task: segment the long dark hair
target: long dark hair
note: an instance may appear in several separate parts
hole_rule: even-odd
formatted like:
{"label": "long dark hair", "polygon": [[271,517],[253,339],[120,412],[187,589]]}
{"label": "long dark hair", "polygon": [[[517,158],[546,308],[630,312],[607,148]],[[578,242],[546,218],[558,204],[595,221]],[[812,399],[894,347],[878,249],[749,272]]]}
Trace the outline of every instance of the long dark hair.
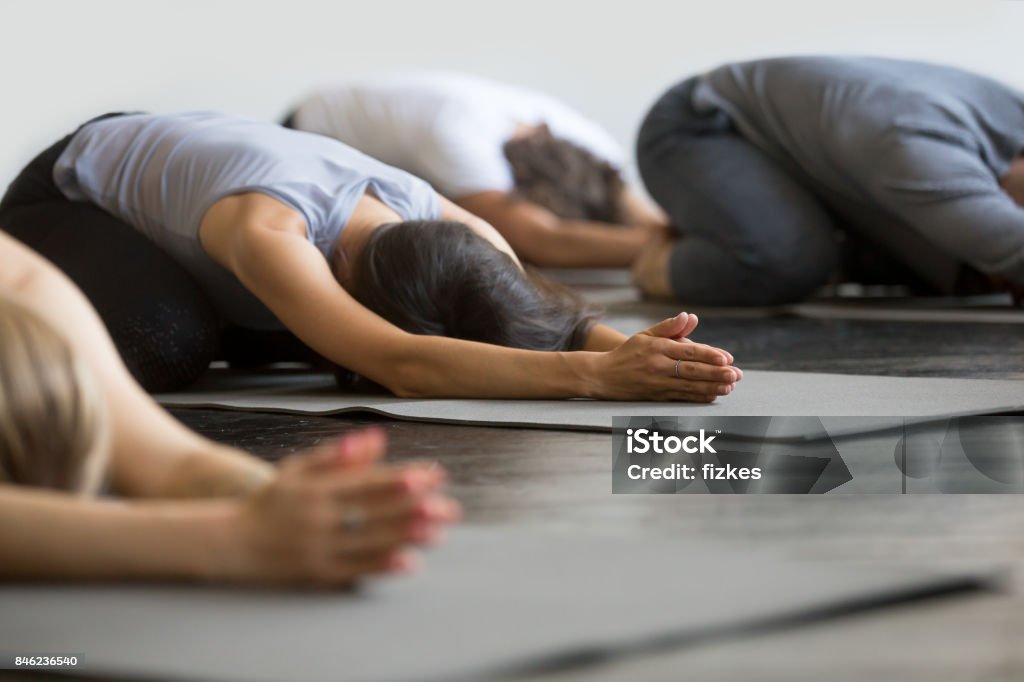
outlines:
{"label": "long dark hair", "polygon": [[599,312],[584,303],[577,295],[533,273],[526,274],[512,259],[463,223],[443,221],[407,221],[377,227],[356,259],[351,285],[354,297],[372,311],[409,333],[450,337],[517,348],[550,351],[582,349]]}
{"label": "long dark hair", "polygon": [[600,221],[616,224],[622,221],[622,206],[621,197],[624,183],[618,170],[586,149],[567,140],[553,136],[546,125],[528,134],[513,138],[505,143],[503,151],[512,171],[516,194],[522,198],[542,206],[561,218]]}

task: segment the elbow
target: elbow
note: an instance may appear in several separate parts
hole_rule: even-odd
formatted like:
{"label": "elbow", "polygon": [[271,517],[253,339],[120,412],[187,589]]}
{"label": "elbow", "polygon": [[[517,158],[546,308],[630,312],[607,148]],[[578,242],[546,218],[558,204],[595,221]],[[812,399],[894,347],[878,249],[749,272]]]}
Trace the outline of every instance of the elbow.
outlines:
{"label": "elbow", "polygon": [[387,387],[388,389],[395,397],[405,399],[421,399],[446,397],[438,392],[427,389],[423,385],[413,382],[400,382]]}
{"label": "elbow", "polygon": [[397,384],[388,388],[396,397],[406,399],[417,399],[435,397],[418,387],[411,384],[406,384]]}
{"label": "elbow", "polygon": [[[446,386],[441,365],[446,357],[443,353],[448,339],[393,329],[387,338],[377,338],[374,343],[353,351],[353,363],[343,365],[400,398],[417,398],[436,397],[439,392],[438,387]],[[361,358],[360,362],[355,362],[355,356]]]}
{"label": "elbow", "polygon": [[46,267],[39,263],[32,262],[25,264],[15,262],[15,265],[0,282],[3,288],[25,297],[30,297],[41,289],[45,288],[52,276]]}
{"label": "elbow", "polygon": [[439,397],[436,385],[432,380],[429,368],[425,364],[415,357],[407,357],[390,364],[389,370],[378,382],[397,397],[409,399]]}

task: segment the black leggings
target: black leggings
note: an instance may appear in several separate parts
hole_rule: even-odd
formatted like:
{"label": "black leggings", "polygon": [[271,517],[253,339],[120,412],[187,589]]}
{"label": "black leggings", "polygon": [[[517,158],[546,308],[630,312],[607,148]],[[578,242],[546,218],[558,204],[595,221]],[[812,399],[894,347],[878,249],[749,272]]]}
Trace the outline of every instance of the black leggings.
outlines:
{"label": "black leggings", "polygon": [[[89,202],[70,202],[58,189],[53,178],[54,164],[71,140],[71,134],[41,153],[19,174],[0,201],[0,228],[50,260],[74,282],[97,310],[130,372],[145,389],[152,392],[175,391],[194,383],[215,359],[226,359],[234,365],[250,366],[281,361],[311,361],[316,356],[288,332],[259,332],[224,326],[212,303],[191,276],[171,256],[133,228]],[[121,114],[107,114],[99,119]]]}

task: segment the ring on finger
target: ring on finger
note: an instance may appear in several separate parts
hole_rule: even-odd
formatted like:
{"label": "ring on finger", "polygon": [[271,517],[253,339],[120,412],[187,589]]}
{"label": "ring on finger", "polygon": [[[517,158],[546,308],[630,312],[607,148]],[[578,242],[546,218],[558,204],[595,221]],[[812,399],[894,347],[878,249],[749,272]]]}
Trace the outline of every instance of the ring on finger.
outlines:
{"label": "ring on finger", "polygon": [[674,370],[674,374],[675,378],[679,379],[681,378],[680,371],[680,365],[683,360],[678,358],[675,363]]}
{"label": "ring on finger", "polygon": [[350,531],[356,532],[361,530],[366,526],[367,520],[367,513],[361,506],[355,505],[349,505],[342,510],[342,515],[341,522],[344,529]]}

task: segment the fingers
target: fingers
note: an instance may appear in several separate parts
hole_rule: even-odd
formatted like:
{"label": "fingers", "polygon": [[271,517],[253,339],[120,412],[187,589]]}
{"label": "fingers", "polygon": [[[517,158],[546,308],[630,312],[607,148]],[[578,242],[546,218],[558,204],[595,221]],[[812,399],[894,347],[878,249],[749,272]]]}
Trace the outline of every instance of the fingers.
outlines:
{"label": "fingers", "polygon": [[[728,351],[719,347],[713,346],[706,344],[698,344],[700,345],[704,345],[717,351],[727,358],[729,364],[733,364],[735,360],[734,356]],[[687,338],[674,339],[682,343],[687,343],[694,344],[699,343]]]}
{"label": "fingers", "polygon": [[452,523],[461,519],[461,506],[455,501],[440,494],[415,500],[408,497],[373,497],[363,500],[353,500],[336,506],[334,515],[338,525],[343,528],[345,515],[353,508],[358,509],[368,524],[377,523],[411,523],[419,521],[436,524],[443,523]]}
{"label": "fingers", "polygon": [[727,364],[732,361],[732,356],[719,349],[702,344],[674,342],[658,342],[659,349],[666,355],[659,363],[659,372],[669,379],[670,384],[663,384],[663,389],[670,392],[673,399],[706,403],[713,402],[717,397],[730,394],[734,389],[734,383],[742,379],[742,371]]}
{"label": "fingers", "polygon": [[312,485],[321,489],[326,495],[340,503],[359,501],[372,496],[410,496],[414,498],[422,497],[438,490],[447,479],[442,467],[425,463],[412,463],[399,466],[379,466],[369,469],[355,471],[339,470],[320,475]]}
{"label": "fingers", "polygon": [[344,529],[334,537],[331,546],[333,553],[350,555],[370,553],[378,553],[392,549],[396,549],[407,544],[431,545],[439,540],[442,532],[443,524],[424,519],[407,517],[401,518],[379,519],[360,529]]}
{"label": "fingers", "polygon": [[668,384],[662,383],[661,385],[667,390],[695,396],[708,396],[713,398],[730,394],[734,388],[734,383],[730,382],[708,381],[695,379],[677,378],[671,376],[666,379],[672,383]]}
{"label": "fingers", "polygon": [[345,467],[354,467],[367,466],[380,460],[386,452],[387,442],[386,436],[383,430],[378,428],[370,428],[359,432],[351,433],[342,438],[338,445],[338,464]]}
{"label": "fingers", "polygon": [[723,351],[707,345],[691,342],[686,343],[667,339],[656,339],[654,349],[672,360],[681,359],[693,362],[701,362],[713,365],[724,366],[729,365],[731,356]]}
{"label": "fingers", "polygon": [[[442,525],[457,521],[461,516],[461,508],[458,502],[435,493],[445,480],[436,467],[419,466],[406,466],[397,478],[402,485],[395,487],[395,478],[367,476],[363,485],[346,490],[343,494],[334,487],[330,511],[331,522],[336,531],[333,537],[334,551],[366,552],[379,550],[409,542],[430,544],[435,541]],[[410,474],[410,470],[416,475],[412,488],[404,484],[403,475]],[[354,528],[346,519],[354,513],[358,523]]]}
{"label": "fingers", "polygon": [[415,571],[418,567],[418,561],[414,552],[405,549],[386,551],[352,557],[346,557],[333,561],[324,569],[318,572],[318,578],[317,583],[327,586],[346,586],[351,585],[364,578],[374,575],[404,573]]}
{"label": "fingers", "polygon": [[674,317],[666,319],[644,330],[641,334],[669,339],[684,335],[683,332],[689,323],[689,315],[683,311]]}
{"label": "fingers", "polygon": [[[685,317],[685,323],[679,333],[668,338],[678,342],[689,343],[697,343],[687,338],[699,325],[699,318],[697,314],[693,313],[681,313],[680,315]],[[708,346],[725,356],[730,364],[734,363],[734,358],[731,353],[721,348],[713,346]],[[667,320],[658,324],[664,324]]]}
{"label": "fingers", "polygon": [[675,316],[662,321],[640,333],[652,336],[681,340],[695,330],[699,323],[699,319],[697,315],[684,312],[681,312]]}
{"label": "fingers", "polygon": [[459,503],[438,494],[446,478],[443,468],[422,462],[388,466],[379,463],[387,442],[379,428],[346,435],[342,439],[287,458],[276,480],[246,501],[238,518],[244,537],[239,565],[241,579],[262,582],[328,586],[350,584],[373,574],[408,570],[413,564],[409,545],[430,544],[439,539],[443,526],[461,518]]}
{"label": "fingers", "polygon": [[364,431],[347,434],[339,439],[321,445],[304,452],[290,456],[281,463],[281,468],[300,475],[311,474],[342,468],[348,469],[368,466],[379,460],[386,451],[386,437],[382,429],[372,428]]}
{"label": "fingers", "polygon": [[682,360],[677,362],[665,357],[664,361],[659,363],[664,369],[663,374],[674,378],[707,382],[713,382],[721,384],[731,384],[741,379],[741,371],[733,367],[714,365],[706,363]]}
{"label": "fingers", "polygon": [[679,401],[703,404],[709,404],[714,402],[719,396],[699,393],[694,393],[686,391],[677,391],[673,392],[669,392],[664,396],[663,400]]}
{"label": "fingers", "polygon": [[416,500],[406,498],[397,500],[372,498],[366,504],[367,513],[369,517],[383,520],[390,519],[404,519],[421,520],[439,523],[452,523],[461,519],[461,507],[455,500],[439,495],[435,495]]}
{"label": "fingers", "polygon": [[363,510],[367,515],[366,524],[359,528],[349,528],[340,523],[328,546],[331,555],[346,562],[360,563],[366,555],[379,556],[385,553],[399,551],[403,546],[411,544],[432,545],[440,541],[444,526],[459,519],[461,515],[461,506],[453,500],[439,495],[412,505],[390,503],[375,504],[371,501]]}
{"label": "fingers", "polygon": [[734,357],[725,350],[692,341],[684,336],[693,331],[699,322],[696,315],[681,314],[667,319],[632,337],[618,348],[607,354],[607,364],[602,363],[601,369],[608,372],[610,379],[600,397],[655,400],[683,400],[706,403],[733,392],[735,383],[743,378],[743,372],[732,365]]}
{"label": "fingers", "polygon": [[717,352],[726,358],[728,364],[732,365],[735,361],[734,356],[729,352],[721,348],[707,344],[703,344],[687,339],[683,339],[683,343],[689,343],[704,346]]}
{"label": "fingers", "polygon": [[695,330],[699,323],[699,317],[695,314],[688,314],[682,330],[674,339],[679,340],[688,336]]}
{"label": "fingers", "polygon": [[[388,494],[376,489],[371,493],[365,490],[342,501],[337,499],[330,509],[332,517],[311,551],[319,568],[316,572],[322,584],[349,584],[375,574],[403,572],[414,568],[413,555],[408,549],[410,545],[433,545],[441,540],[444,526],[461,518],[461,507],[456,501],[436,494],[416,498],[412,493]],[[354,526],[348,518],[354,513],[358,522]]]}
{"label": "fingers", "polygon": [[659,382],[658,386],[652,398],[660,400],[667,400],[674,401],[679,400],[700,403],[710,403],[723,396],[728,395],[734,390],[734,384],[682,379],[677,379],[668,376],[664,381]]}

